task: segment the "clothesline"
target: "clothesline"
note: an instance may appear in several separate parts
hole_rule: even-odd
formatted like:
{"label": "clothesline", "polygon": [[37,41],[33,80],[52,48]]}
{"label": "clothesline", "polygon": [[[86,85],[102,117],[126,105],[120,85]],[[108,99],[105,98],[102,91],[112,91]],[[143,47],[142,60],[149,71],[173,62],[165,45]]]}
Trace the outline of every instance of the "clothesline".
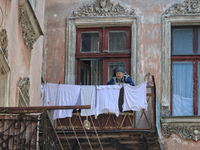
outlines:
{"label": "clothesline", "polygon": [[[100,85],[96,86],[88,85],[90,86],[70,85],[60,84],[48,83],[44,84],[41,89],[42,96],[41,97],[41,106],[48,106],[79,105],[91,105],[91,109],[87,111],[83,109],[81,111],[81,116],[93,115],[97,118],[98,114],[109,113],[115,113],[117,117],[119,114],[119,106],[118,102],[120,90],[124,86],[124,102],[122,106],[124,111],[132,110],[134,111],[138,111],[141,109],[147,109],[146,92],[146,80],[139,85],[137,86],[131,86],[127,84],[119,85]],[[61,118],[72,117],[73,109],[69,110],[54,110],[54,119]]]}

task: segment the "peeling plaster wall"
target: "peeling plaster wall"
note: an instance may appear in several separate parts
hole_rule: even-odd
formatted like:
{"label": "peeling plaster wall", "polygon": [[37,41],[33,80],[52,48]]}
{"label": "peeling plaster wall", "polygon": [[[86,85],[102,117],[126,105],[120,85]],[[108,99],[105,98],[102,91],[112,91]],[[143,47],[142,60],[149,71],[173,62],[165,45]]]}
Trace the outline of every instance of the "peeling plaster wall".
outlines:
{"label": "peeling plaster wall", "polygon": [[[10,97],[9,106],[17,106],[17,94],[18,96],[17,81],[18,83],[20,77],[29,77],[31,86],[30,89],[30,99],[31,105],[35,105],[39,106],[40,104],[40,99],[41,77],[41,65],[42,55],[43,37],[40,37],[33,46],[34,48],[31,50],[27,49],[27,48],[24,43],[24,40],[22,36],[22,29],[20,24],[19,23],[19,17],[18,0],[11,1],[9,0],[2,0],[4,1],[0,1],[0,5],[2,9],[3,13],[3,23],[1,27],[0,26],[0,30],[5,29],[6,29],[7,33],[8,41],[8,58],[10,70]],[[36,15],[41,27],[43,27],[44,13],[44,9],[45,1],[43,0],[39,0],[41,1],[37,1],[36,11]],[[0,20],[2,19],[1,17]]]}
{"label": "peeling plaster wall", "polygon": [[[135,9],[137,15],[141,17],[140,22],[140,56],[138,56],[139,63],[140,65],[138,69],[139,73],[139,77],[137,79],[138,84],[143,81],[143,79],[146,73],[149,72],[155,76],[158,97],[160,100],[161,88],[160,78],[161,70],[161,22],[161,17],[163,12],[172,5],[176,3],[180,3],[185,0],[150,0],[152,1],[146,0],[111,0],[112,3],[115,4],[119,3],[125,7],[132,9]],[[60,81],[64,84],[65,70],[65,63],[66,35],[66,18],[71,16],[72,12],[76,10],[83,5],[89,4],[93,4],[96,0],[76,0],[70,1],[56,0],[46,0],[45,11],[46,27],[44,55],[44,64],[43,68],[44,76],[44,80],[49,82],[56,83]]]}
{"label": "peeling plaster wall", "polygon": [[[36,42],[34,43],[32,52],[31,57],[31,66],[30,75],[31,93],[30,91],[31,106],[40,106],[41,81],[41,72],[42,58],[43,44],[44,36],[40,36]],[[43,32],[44,32],[44,23],[45,5],[45,0],[37,0],[36,3],[36,9],[35,13],[37,17],[39,23],[41,27]]]}
{"label": "peeling plaster wall", "polygon": [[[139,75],[137,78],[137,83],[141,83],[143,80],[146,73],[149,72],[155,76],[157,92],[158,96],[159,102],[161,102],[161,85],[162,87],[161,78],[161,54],[162,34],[161,36],[162,30],[161,17],[164,12],[171,6],[178,3],[183,3],[185,0],[111,0],[111,2],[115,4],[119,3],[125,7],[136,10],[136,15],[140,17],[140,29],[139,34],[140,48],[140,54],[137,58],[139,65],[138,69]],[[60,80],[63,85],[65,82],[65,61],[66,39],[66,19],[71,16],[72,12],[78,10],[79,7],[86,4],[93,4],[96,0],[75,0],[71,1],[55,0],[46,0],[45,11],[46,27],[45,25],[46,31],[44,45],[44,64],[43,68],[44,76],[44,80],[53,83],[58,83]],[[194,150],[199,149],[200,141],[196,142],[192,140],[185,140],[177,135],[173,134],[168,138],[164,138],[161,140],[161,144],[164,144],[164,149],[169,150],[187,150],[192,149]]]}
{"label": "peeling plaster wall", "polygon": [[199,150],[200,148],[200,141],[195,142],[194,140],[185,140],[180,137],[180,136],[173,134],[169,137],[170,138],[165,139],[164,148],[164,150]]}

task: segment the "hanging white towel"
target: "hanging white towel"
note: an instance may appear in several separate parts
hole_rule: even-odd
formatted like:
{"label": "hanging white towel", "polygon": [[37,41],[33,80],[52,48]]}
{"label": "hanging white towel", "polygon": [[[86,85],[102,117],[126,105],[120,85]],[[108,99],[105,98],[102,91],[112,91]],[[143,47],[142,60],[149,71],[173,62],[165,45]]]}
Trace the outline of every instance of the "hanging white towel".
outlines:
{"label": "hanging white towel", "polygon": [[123,111],[130,111],[128,110],[137,111],[141,111],[139,110],[143,109],[147,110],[148,104],[147,105],[146,94],[146,81],[145,81],[140,84],[141,85],[136,86],[132,86],[127,84],[124,85],[124,102],[122,108],[123,106]]}
{"label": "hanging white towel", "polygon": [[[80,96],[80,85],[59,85],[58,94],[57,99],[56,106],[74,106],[77,102]],[[55,110],[54,113],[54,120],[58,118],[61,118],[72,117],[72,115],[73,109],[68,109],[66,110]]]}
{"label": "hanging white towel", "polygon": [[97,102],[95,116],[96,119],[98,115],[104,113],[115,113],[117,117],[118,115],[119,117],[119,109],[118,102],[121,86],[117,85],[105,85],[101,86],[97,86]]}
{"label": "hanging white towel", "polygon": [[42,85],[41,86],[41,99],[40,97],[41,102],[40,106],[45,106],[45,95],[46,91],[45,93],[46,84]]}
{"label": "hanging white towel", "polygon": [[95,103],[96,91],[95,86],[81,86],[81,105],[90,105],[91,107],[92,108],[87,110],[85,109],[81,109],[81,116],[94,115],[95,115]]}
{"label": "hanging white towel", "polygon": [[60,86],[58,84],[50,83],[46,83],[45,86],[46,84],[45,91],[45,95],[44,106],[56,106],[56,102],[58,90],[58,86]]}

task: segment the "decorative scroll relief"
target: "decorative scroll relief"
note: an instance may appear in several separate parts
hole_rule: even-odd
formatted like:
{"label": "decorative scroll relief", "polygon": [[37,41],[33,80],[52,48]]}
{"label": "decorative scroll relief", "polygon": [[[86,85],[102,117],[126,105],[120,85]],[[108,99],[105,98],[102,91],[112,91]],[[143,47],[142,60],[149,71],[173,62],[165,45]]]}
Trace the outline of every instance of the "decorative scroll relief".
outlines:
{"label": "decorative scroll relief", "polygon": [[8,52],[7,48],[8,44],[7,32],[4,28],[0,33],[0,46],[6,59],[8,60]]}
{"label": "decorative scroll relief", "polygon": [[2,64],[0,62],[0,75],[5,75],[6,73],[6,72]]}
{"label": "decorative scroll relief", "polygon": [[25,101],[23,103],[27,104],[28,107],[30,104],[29,92],[30,88],[30,81],[29,77],[23,78],[20,77],[20,78],[17,85],[20,91],[19,91],[22,96],[22,99]]}
{"label": "decorative scroll relief", "polygon": [[169,137],[171,133],[177,134],[182,138],[188,140],[193,139],[194,141],[198,141],[200,138],[200,117],[198,116],[180,116],[178,117],[165,117],[161,118],[161,120],[163,135],[165,137]]}
{"label": "decorative scroll relief", "polygon": [[8,73],[10,70],[8,63],[8,52],[7,48],[8,44],[7,31],[4,29],[3,28],[1,32],[0,30],[0,75],[4,75]]}
{"label": "decorative scroll relief", "polygon": [[172,15],[179,14],[193,14],[200,13],[200,0],[188,0],[190,1],[186,1],[182,4],[176,4],[172,6],[167,10],[166,10],[164,14],[168,14]]}
{"label": "decorative scroll relief", "polygon": [[96,0],[96,2],[92,5],[84,5],[77,10],[72,13],[72,17],[85,17],[102,16],[120,16],[131,15],[135,15],[135,10],[129,10],[121,5],[120,4],[114,5],[109,1],[111,0]]}
{"label": "decorative scroll relief", "polygon": [[39,36],[43,34],[40,27],[38,22],[32,9],[28,1],[29,0],[19,0],[19,9],[20,13],[19,17],[19,21],[22,27],[22,34],[24,39],[25,45],[31,49],[33,49],[33,45],[39,37]]}

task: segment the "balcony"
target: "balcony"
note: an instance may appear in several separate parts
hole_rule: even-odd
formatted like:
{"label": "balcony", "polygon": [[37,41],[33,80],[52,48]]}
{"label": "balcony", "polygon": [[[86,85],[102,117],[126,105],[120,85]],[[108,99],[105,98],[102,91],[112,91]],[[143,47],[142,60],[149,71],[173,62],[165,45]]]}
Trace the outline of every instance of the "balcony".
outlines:
{"label": "balcony", "polygon": [[[113,113],[101,114],[95,120],[94,116],[88,116],[84,117],[80,115],[80,109],[90,109],[90,106],[57,106],[35,107],[6,107],[0,108],[1,117],[0,126],[0,149],[40,149],[44,150],[45,149],[67,150],[90,149],[119,150],[146,149],[153,150],[160,149],[156,132],[155,127],[155,86],[154,77],[150,76],[151,80],[148,80],[146,98],[147,96],[148,107],[148,111],[144,110],[137,112],[132,111],[122,112],[123,96],[124,92],[123,87],[120,91],[119,104],[120,113],[118,118]],[[52,120],[52,112],[57,109],[74,109],[72,117],[62,119]]]}

